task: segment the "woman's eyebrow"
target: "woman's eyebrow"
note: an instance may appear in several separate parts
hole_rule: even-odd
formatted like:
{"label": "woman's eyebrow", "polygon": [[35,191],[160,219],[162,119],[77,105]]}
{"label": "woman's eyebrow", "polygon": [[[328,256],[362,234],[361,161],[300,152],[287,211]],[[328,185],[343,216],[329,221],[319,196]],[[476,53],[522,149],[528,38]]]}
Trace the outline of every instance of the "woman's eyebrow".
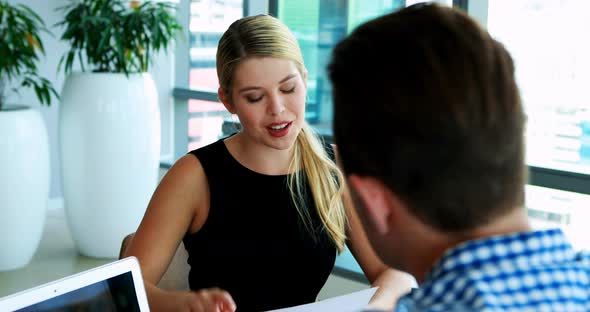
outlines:
{"label": "woman's eyebrow", "polygon": [[261,89],[261,87],[253,86],[249,86],[241,88],[238,91],[238,93],[240,93],[251,90],[256,90]]}
{"label": "woman's eyebrow", "polygon": [[291,74],[287,76],[280,81],[279,84],[283,83],[297,76],[296,74]]}

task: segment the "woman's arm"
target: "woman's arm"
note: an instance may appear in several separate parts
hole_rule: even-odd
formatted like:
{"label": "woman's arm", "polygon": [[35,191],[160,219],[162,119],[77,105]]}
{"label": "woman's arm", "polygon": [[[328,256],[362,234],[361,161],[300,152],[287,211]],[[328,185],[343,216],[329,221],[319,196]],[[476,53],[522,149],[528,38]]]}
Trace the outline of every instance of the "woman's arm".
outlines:
{"label": "woman's arm", "polygon": [[[209,308],[216,311],[233,311],[235,307],[230,295],[221,290],[213,289],[196,292],[162,290],[155,287],[168,267],[183,237],[187,231],[198,231],[206,220],[209,208],[209,189],[205,173],[198,159],[191,155],[186,155],[174,164],[160,183],[153,195],[141,223],[130,244],[126,249],[123,256],[134,256],[138,258],[141,268],[149,304],[152,311],[208,311]],[[225,307],[225,309],[214,309],[216,305]]]}
{"label": "woman's arm", "polygon": [[[347,238],[347,246],[361,267],[366,277],[374,287],[378,287],[377,291],[371,299],[369,303],[370,308],[389,310],[395,306],[399,298],[410,291],[411,287],[417,287],[415,279],[410,275],[404,272],[393,269],[385,265],[379,258],[371,246],[360,220],[356,212],[348,189],[345,189],[343,196],[343,202],[346,212],[348,221]],[[335,145],[332,146],[334,150],[338,167],[342,169],[338,152]]]}

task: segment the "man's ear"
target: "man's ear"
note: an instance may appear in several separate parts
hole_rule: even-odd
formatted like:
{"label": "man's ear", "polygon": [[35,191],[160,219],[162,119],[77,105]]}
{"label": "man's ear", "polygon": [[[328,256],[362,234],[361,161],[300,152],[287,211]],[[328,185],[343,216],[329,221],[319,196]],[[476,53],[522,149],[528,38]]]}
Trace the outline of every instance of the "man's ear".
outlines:
{"label": "man's ear", "polygon": [[231,114],[235,114],[235,109],[230,101],[228,96],[223,90],[220,86],[218,89],[218,97],[219,99],[225,107],[230,113]]}
{"label": "man's ear", "polygon": [[391,206],[393,202],[390,198],[392,194],[384,184],[378,180],[372,177],[364,177],[353,174],[348,176],[348,181],[353,193],[357,196],[361,206],[356,208],[366,209],[362,215],[368,218],[368,222],[373,225],[378,233],[384,235],[390,231],[390,223],[391,219],[394,215],[394,207]]}

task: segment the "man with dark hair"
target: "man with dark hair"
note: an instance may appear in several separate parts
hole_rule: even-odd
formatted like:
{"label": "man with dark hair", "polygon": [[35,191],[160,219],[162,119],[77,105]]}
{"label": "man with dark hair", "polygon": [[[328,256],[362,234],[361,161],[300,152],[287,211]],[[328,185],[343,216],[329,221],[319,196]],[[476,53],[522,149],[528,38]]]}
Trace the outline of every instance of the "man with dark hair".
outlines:
{"label": "man with dark hair", "polygon": [[438,5],[419,4],[362,24],[335,48],[329,70],[334,96],[334,132],[343,168],[356,206],[375,251],[387,265],[411,273],[421,286],[399,300],[398,311],[454,311],[458,310],[495,311],[590,311],[590,255],[575,252],[559,229],[537,231],[530,228],[524,201],[524,185],[526,181],[526,166],[524,162],[524,113],[515,79],[513,62],[505,48],[463,12]]}

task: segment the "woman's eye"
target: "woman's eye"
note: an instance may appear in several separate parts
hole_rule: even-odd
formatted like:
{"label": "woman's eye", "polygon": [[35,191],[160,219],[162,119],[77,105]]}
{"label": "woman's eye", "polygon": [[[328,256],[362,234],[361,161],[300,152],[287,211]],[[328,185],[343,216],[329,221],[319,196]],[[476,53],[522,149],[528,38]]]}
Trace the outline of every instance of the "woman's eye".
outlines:
{"label": "woman's eye", "polygon": [[253,103],[257,102],[261,100],[263,96],[262,95],[258,97],[249,97],[251,96],[246,97],[246,99],[249,103]]}
{"label": "woman's eye", "polygon": [[293,93],[295,90],[295,86],[292,87],[292,88],[285,90],[281,90],[281,92],[289,94],[287,93]]}

